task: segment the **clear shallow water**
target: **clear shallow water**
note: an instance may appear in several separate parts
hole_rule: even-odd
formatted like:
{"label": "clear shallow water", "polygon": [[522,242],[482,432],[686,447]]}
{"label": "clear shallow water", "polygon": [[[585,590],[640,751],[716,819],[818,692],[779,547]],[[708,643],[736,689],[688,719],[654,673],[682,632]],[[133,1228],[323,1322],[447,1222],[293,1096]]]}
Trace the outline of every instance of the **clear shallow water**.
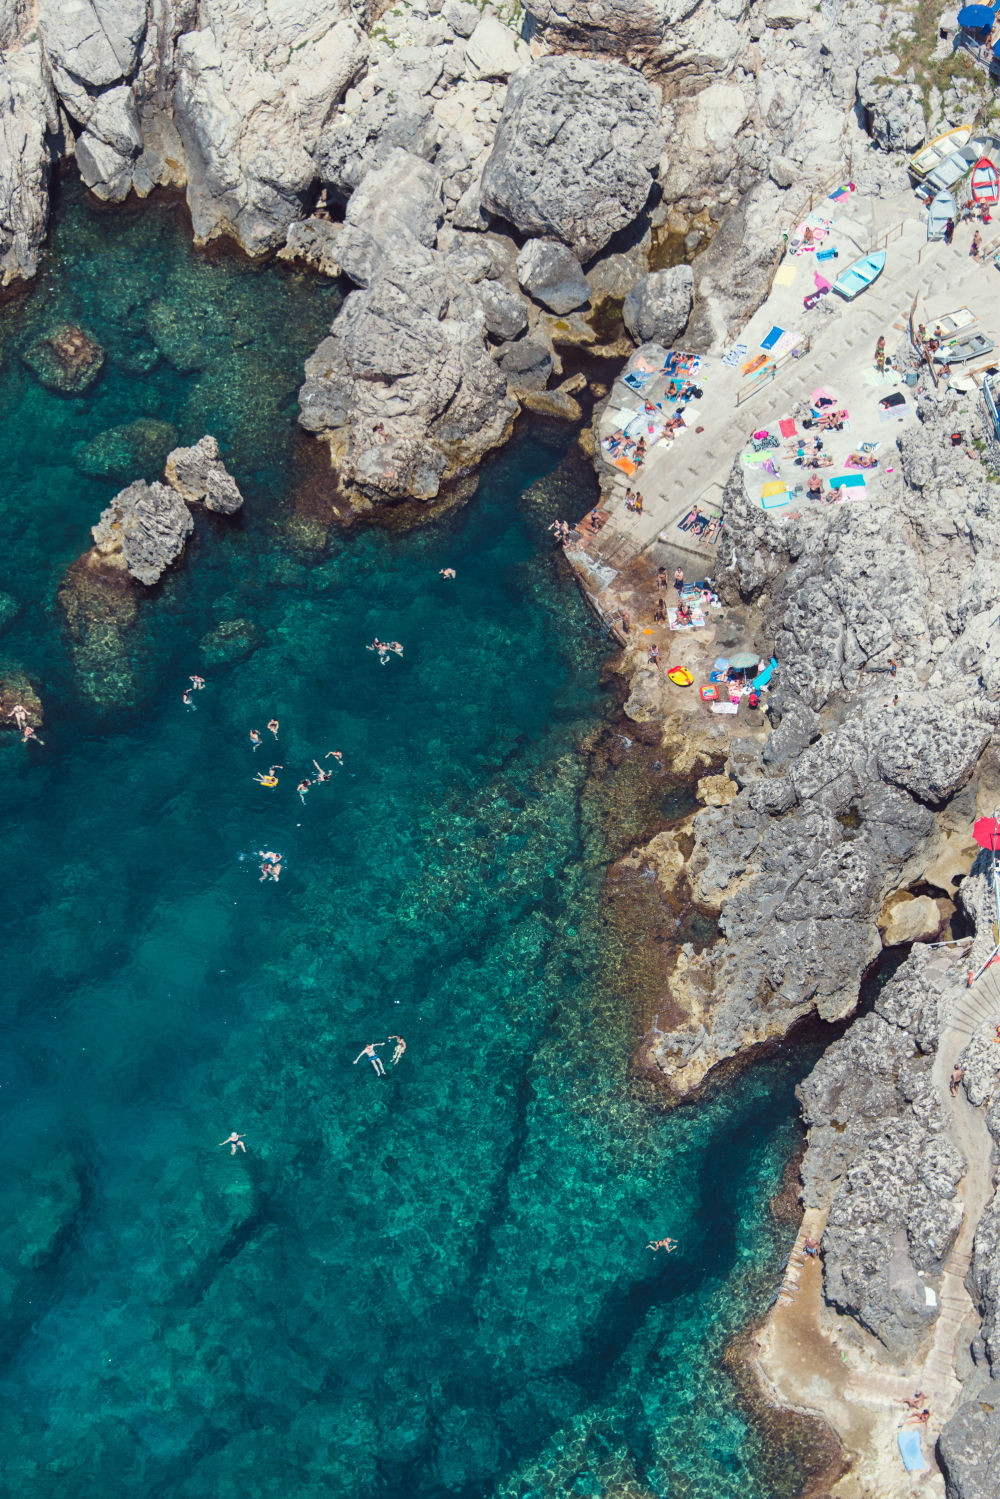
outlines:
{"label": "clear shallow water", "polygon": [[[68,194],[40,292],[3,316],[4,587],[24,605],[0,639],[0,658],[31,673],[48,707],[44,751],[0,745],[6,787],[5,1048],[0,1068],[0,1439],[6,1491],[19,1496],[271,1496],[788,1495],[795,1490],[795,1465],[746,1424],[718,1362],[726,1338],[771,1295],[785,1241],[767,1207],[795,1141],[792,1088],[806,1061],[766,1063],[702,1105],[664,1116],[631,1093],[625,1066],[634,1036],[603,942],[599,789],[586,789],[579,742],[607,710],[596,689],[603,643],[552,555],[545,528],[572,492],[583,510],[590,477],[561,437],[536,427],[487,469],[476,502],[410,534],[365,531],[327,541],[294,498],[318,485],[315,452],[293,442],[298,368],[336,310],[335,288],[190,252],[183,224],[172,211],[98,212]],[[249,500],[242,522],[204,524],[181,569],[143,605],[122,672],[107,652],[82,659],[68,651],[55,591],[102,506],[127,477],[156,475],[157,462],[115,475],[80,472],[82,445],[142,413],[173,424],[184,442],[214,430]],[[102,381],[78,399],[41,391],[18,352],[50,324],[80,320],[110,351]],[[260,644],[247,661],[204,668],[210,683],[189,712],[179,699],[207,631],[234,617],[251,621]],[[390,1031],[406,1036],[407,1054],[384,1081],[354,1056]],[[294,781],[330,748],[342,749],[346,768],[299,805]],[[256,848],[280,848],[288,865],[279,886],[257,883]],[[148,353],[152,326],[169,329],[186,370]],[[363,646],[376,633],[406,645],[384,670]],[[247,735],[278,716],[280,741],[253,754]],[[233,1128],[247,1134],[248,1155],[234,1159],[216,1145]],[[274,757],[286,767],[274,792],[250,779]],[[682,1242],[671,1257],[643,1248],[668,1233]]]}

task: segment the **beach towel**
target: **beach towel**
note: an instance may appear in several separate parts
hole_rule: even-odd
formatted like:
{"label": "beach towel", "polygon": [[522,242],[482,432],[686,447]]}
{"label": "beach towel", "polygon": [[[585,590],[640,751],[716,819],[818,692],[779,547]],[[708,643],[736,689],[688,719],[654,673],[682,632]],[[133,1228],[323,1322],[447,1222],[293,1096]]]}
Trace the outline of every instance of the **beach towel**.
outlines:
{"label": "beach towel", "polygon": [[756,466],[762,466],[767,460],[768,455],[765,451],[755,453],[744,453],[743,458],[744,465],[749,467]]}
{"label": "beach towel", "polygon": [[730,714],[734,715],[738,713],[739,704],[732,702],[715,702],[710,705],[710,711],[717,714]]}
{"label": "beach towel", "polygon": [[722,672],[728,670],[730,663],[728,658],[719,657],[713,662],[713,671]]}
{"label": "beach towel", "polygon": [[767,351],[771,351],[783,335],[784,330],[774,324],[761,342],[760,348]]}
{"label": "beach towel", "polygon": [[621,457],[614,460],[614,465],[630,477],[636,473],[638,465],[626,458]]}
{"label": "beach towel", "polygon": [[822,403],[825,407],[836,403],[836,398],[825,388],[822,387],[815,389],[810,397],[810,403],[812,407],[817,407]]}
{"label": "beach towel", "polygon": [[852,473],[834,476],[830,478],[829,485],[831,489],[842,488],[856,488],[865,486],[865,479],[862,473]]}
{"label": "beach towel", "polygon": [[638,392],[653,378],[654,372],[649,371],[629,370],[622,377],[623,383]]}
{"label": "beach towel", "polygon": [[880,400],[879,404],[885,409],[906,405],[905,396],[900,392],[894,392],[893,394]]}
{"label": "beach towel", "polygon": [[828,195],[830,200],[837,202],[856,191],[856,186],[852,181],[847,184],[840,186],[835,189]]}
{"label": "beach towel", "polygon": [[657,372],[658,366],[651,363],[642,355],[637,353],[633,357],[629,367],[630,371],[635,371],[653,374]]}
{"label": "beach towel", "polygon": [[785,263],[777,271],[774,278],[774,284],[783,287],[787,287],[793,284],[797,274],[798,267],[790,263]]}
{"label": "beach towel", "polygon": [[922,1471],[928,1466],[923,1456],[919,1429],[913,1428],[905,1428],[898,1433],[898,1444],[901,1457],[905,1468],[907,1472]]}
{"label": "beach towel", "polygon": [[790,495],[787,487],[782,486],[780,490],[771,495],[762,497],[761,504],[763,510],[768,511],[783,507],[789,503]]}
{"label": "beach towel", "polygon": [[814,283],[817,289],[820,293],[827,292],[831,290],[832,283],[817,271],[814,274]]}
{"label": "beach towel", "polygon": [[797,347],[801,339],[801,335],[797,332],[789,330],[783,332],[772,350],[773,355],[777,358],[787,354]]}
{"label": "beach towel", "polygon": [[690,622],[684,623],[677,623],[677,608],[667,609],[668,620],[671,631],[704,627],[705,621],[702,611],[697,608],[692,608],[692,617]]}
{"label": "beach towel", "polygon": [[905,407],[901,407],[888,410],[879,411],[878,418],[881,423],[894,422],[902,422],[905,418],[907,414]]}
{"label": "beach towel", "polygon": [[786,439],[791,439],[797,435],[796,425],[794,419],[786,418],[779,421],[779,430],[782,436]]}
{"label": "beach towel", "polygon": [[722,358],[721,362],[724,366],[731,367],[735,367],[745,358],[748,351],[746,345],[742,343],[738,343],[727,353]]}

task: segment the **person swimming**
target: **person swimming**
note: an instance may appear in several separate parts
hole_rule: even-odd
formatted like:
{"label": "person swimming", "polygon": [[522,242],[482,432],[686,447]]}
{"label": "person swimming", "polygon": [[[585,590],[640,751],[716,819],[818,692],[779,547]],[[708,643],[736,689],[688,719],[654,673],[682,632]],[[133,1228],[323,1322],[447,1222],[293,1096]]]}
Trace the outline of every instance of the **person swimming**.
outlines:
{"label": "person swimming", "polygon": [[260,746],[261,742],[261,736],[258,730],[252,729],[249,732],[250,740],[255,751]]}
{"label": "person swimming", "polygon": [[284,767],[280,765],[275,765],[270,767],[267,773],[259,772],[252,778],[264,786],[273,787],[278,785],[278,778],[276,772]]}

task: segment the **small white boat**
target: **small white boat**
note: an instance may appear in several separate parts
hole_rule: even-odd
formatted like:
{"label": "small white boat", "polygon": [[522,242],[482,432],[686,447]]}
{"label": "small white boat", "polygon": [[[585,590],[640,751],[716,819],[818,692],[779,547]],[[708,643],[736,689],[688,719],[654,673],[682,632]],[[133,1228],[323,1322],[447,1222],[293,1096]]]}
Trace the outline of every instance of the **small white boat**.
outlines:
{"label": "small white boat", "polygon": [[874,282],[883,271],[886,261],[886,251],[878,251],[865,256],[856,262],[841,274],[833,284],[833,290],[848,300],[852,300]]}
{"label": "small white boat", "polygon": [[954,152],[967,144],[972,134],[972,125],[963,125],[952,129],[933,139],[912,156],[908,164],[910,172],[917,178],[922,178]]}
{"label": "small white boat", "polygon": [[946,339],[954,338],[968,331],[978,320],[968,307],[961,307],[937,318],[928,318],[927,324],[934,336]]}
{"label": "small white boat", "polygon": [[928,241],[939,239],[945,235],[948,222],[957,223],[957,208],[955,199],[949,192],[941,191],[935,196],[928,208],[927,235]]}

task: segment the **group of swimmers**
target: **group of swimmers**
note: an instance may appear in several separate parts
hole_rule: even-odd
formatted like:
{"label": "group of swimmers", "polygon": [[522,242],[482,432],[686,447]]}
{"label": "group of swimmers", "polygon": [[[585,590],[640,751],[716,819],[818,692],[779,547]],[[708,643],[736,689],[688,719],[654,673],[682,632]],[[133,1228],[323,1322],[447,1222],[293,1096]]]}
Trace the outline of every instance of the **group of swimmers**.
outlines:
{"label": "group of swimmers", "polygon": [[377,1049],[391,1042],[396,1042],[394,1052],[389,1065],[394,1067],[399,1061],[406,1049],[406,1043],[401,1036],[390,1034],[385,1042],[377,1043],[367,1043],[352,1064],[355,1065],[366,1056],[370,1061],[377,1076],[386,1076],[386,1071],[381,1059],[377,1054]]}
{"label": "group of swimmers", "polygon": [[376,636],[372,643],[365,648],[378,653],[380,665],[385,667],[388,663],[388,656],[390,652],[403,657],[403,645],[398,642],[382,642]]}

